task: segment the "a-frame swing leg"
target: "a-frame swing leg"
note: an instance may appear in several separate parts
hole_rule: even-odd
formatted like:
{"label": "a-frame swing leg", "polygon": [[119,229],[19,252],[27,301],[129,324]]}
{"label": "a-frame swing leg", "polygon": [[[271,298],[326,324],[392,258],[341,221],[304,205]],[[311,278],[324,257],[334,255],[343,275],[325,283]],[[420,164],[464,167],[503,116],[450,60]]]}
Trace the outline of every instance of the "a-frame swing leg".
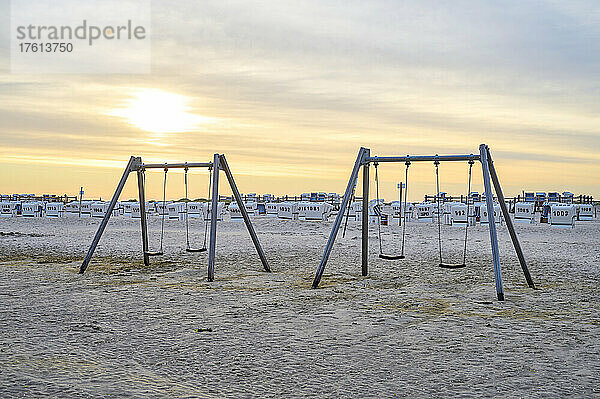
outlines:
{"label": "a-frame swing leg", "polygon": [[209,248],[208,281],[214,281],[214,271],[216,247],[216,238],[218,209],[219,192],[218,188],[219,184],[220,160],[219,153],[214,154],[213,163],[211,206],[210,214],[211,216],[209,242]]}
{"label": "a-frame swing leg", "polygon": [[220,166],[226,174],[231,190],[240,210],[247,229],[250,235],[257,252],[260,258],[265,271],[271,272],[271,270],[265,255],[251,221],[238,189],[231,171],[226,160],[225,155],[220,155]]}
{"label": "a-frame swing leg", "polygon": [[145,206],[145,192],[144,175],[144,171],[140,170],[137,170],[137,175],[139,196],[139,200],[141,223],[142,244],[143,252],[143,257],[144,265],[147,266],[150,264],[148,252],[149,252],[148,235],[147,222]]}
{"label": "a-frame swing leg", "polygon": [[79,274],[83,274],[87,268],[91,259],[111,216],[117,201],[123,189],[129,175],[133,170],[137,170],[141,165],[141,158],[131,156],[114,194],[110,202],[109,206],[90,246],[83,262],[80,267]]}
{"label": "a-frame swing leg", "polygon": [[489,166],[487,155],[487,147],[483,144],[479,146],[480,152],[480,160],[482,165],[483,177],[488,217],[488,223],[494,269],[497,297],[499,301],[504,301],[504,296],[500,263],[499,250],[494,214],[493,197],[490,180]]}
{"label": "a-frame swing leg", "polygon": [[530,288],[535,288],[535,286],[527,266],[512,220],[509,213],[499,181],[488,146],[486,146],[487,158],[488,165],[491,178],[507,227],[510,236],[522,269],[526,280]]}
{"label": "a-frame swing leg", "polygon": [[[368,248],[369,226],[369,182],[370,178],[369,171],[369,163],[363,163],[363,177],[362,182],[363,186],[362,201],[362,226],[361,231],[362,235],[361,240],[362,276],[368,276]],[[368,158],[370,155],[370,149],[365,149],[363,156]]]}
{"label": "a-frame swing leg", "polygon": [[[353,187],[355,186],[360,168],[362,166],[365,155],[369,153],[368,149],[361,147],[356,160],[347,186],[344,195],[342,202],[334,223],[320,263],[316,272],[313,283],[312,288],[317,288],[324,271],[326,265],[346,210],[349,205],[349,202],[352,195]],[[363,224],[364,222],[364,210],[363,208]],[[367,210],[367,223],[368,221],[368,208]]]}

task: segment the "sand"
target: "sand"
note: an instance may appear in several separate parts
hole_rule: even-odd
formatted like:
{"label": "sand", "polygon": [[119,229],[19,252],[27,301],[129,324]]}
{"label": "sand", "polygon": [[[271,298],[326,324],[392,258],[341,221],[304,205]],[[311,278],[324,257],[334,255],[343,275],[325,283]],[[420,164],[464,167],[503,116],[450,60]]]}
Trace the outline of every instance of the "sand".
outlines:
{"label": "sand", "polygon": [[[519,234],[537,290],[528,289],[504,225],[499,232],[506,302],[496,301],[487,227],[477,226],[470,231],[468,268],[450,271],[437,267],[436,225],[412,223],[407,227],[407,260],[387,261],[377,258],[376,228],[371,229],[370,275],[360,277],[359,228],[355,222],[350,225],[346,238],[339,236],[319,290],[309,289],[332,223],[290,222],[257,218],[253,221],[274,273],[265,273],[241,222],[220,222],[215,282],[206,282],[207,254],[185,254],[183,222],[168,221],[164,256],[144,268],[140,254],[139,220],[113,218],[85,276],[76,273],[100,220],[69,217],[61,219],[0,219],[0,397],[54,396],[59,397],[307,397],[596,397],[600,395],[600,221],[581,223],[574,229],[558,229],[545,225],[517,225]],[[449,261],[460,261],[463,229],[444,226],[444,248]],[[399,227],[384,227],[386,253],[399,250]],[[150,221],[155,247],[159,223],[156,217]],[[194,232],[201,230],[200,221],[191,221]]]}

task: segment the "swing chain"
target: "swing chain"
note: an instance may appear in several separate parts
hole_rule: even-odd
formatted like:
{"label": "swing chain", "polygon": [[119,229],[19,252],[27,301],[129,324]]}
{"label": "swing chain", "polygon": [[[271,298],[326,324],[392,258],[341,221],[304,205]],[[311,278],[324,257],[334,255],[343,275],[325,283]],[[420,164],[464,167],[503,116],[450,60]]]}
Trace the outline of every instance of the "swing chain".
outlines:
{"label": "swing chain", "polygon": [[374,162],[373,164],[375,168],[376,191],[376,201],[377,201],[374,207],[374,210],[379,211],[379,220],[381,224],[382,213],[382,210],[379,204],[379,187],[378,166],[378,162]]}
{"label": "swing chain", "polygon": [[164,230],[164,225],[166,210],[166,192],[167,178],[168,168],[166,162],[165,164],[164,171],[163,192],[162,210],[161,221],[161,229],[160,244],[160,248],[159,252],[161,253],[163,252]]}
{"label": "swing chain", "polygon": [[467,244],[468,236],[469,221],[470,213],[470,202],[472,174],[472,168],[475,162],[472,158],[468,161],[469,167],[468,175],[467,196],[466,198],[467,206],[466,222],[465,231],[464,245],[463,254],[463,265],[466,265]]}
{"label": "swing chain", "polygon": [[376,203],[374,207],[375,214],[379,213],[378,218],[378,224],[377,222],[378,232],[379,252],[380,256],[383,254],[382,245],[381,222],[383,214],[380,207],[379,192],[379,187],[378,166],[378,162],[374,162],[375,171],[376,191]]}
{"label": "swing chain", "polygon": [[[209,169],[209,181],[208,190],[207,207],[207,211],[208,209],[208,203],[212,204],[212,191],[211,193],[212,185],[212,170],[213,170],[212,166],[209,166],[208,171]],[[207,220],[208,216],[208,212],[207,212],[206,217],[203,213],[204,222],[204,226],[205,228],[204,230],[203,245],[202,249],[206,249],[207,241],[208,227],[209,225]]]}
{"label": "swing chain", "polygon": [[184,171],[184,175],[185,197],[185,216],[186,238],[186,250],[190,250],[189,229],[189,220],[188,222],[189,217],[188,204],[189,200],[188,195],[188,169],[187,162],[185,164]]}
{"label": "swing chain", "polygon": [[406,215],[407,203],[408,181],[408,171],[411,164],[410,159],[405,162],[405,179],[404,202],[404,207],[402,203],[402,199],[401,197],[400,209],[400,213],[399,217],[400,221],[405,220],[402,224],[402,235],[401,252],[401,256],[404,256],[405,248],[405,242],[406,222],[407,224]]}
{"label": "swing chain", "polygon": [[439,173],[439,166],[440,162],[436,159],[434,162],[436,174],[436,191],[437,191],[436,195],[437,213],[438,235],[438,239],[439,259],[441,265],[443,263],[442,252],[441,224],[440,207],[440,196]]}

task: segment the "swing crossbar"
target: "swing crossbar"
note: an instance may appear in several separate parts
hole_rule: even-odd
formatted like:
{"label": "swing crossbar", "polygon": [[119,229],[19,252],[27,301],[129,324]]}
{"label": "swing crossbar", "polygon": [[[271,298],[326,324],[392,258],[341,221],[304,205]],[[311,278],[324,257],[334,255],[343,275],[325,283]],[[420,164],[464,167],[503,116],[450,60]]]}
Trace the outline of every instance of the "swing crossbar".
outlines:
{"label": "swing crossbar", "polygon": [[146,164],[142,164],[140,168],[143,169],[165,169],[163,168],[171,169],[180,168],[178,169],[193,168],[212,168],[213,164],[211,161],[206,163],[164,163],[160,164],[156,163]]}
{"label": "swing crossbar", "polygon": [[477,161],[481,160],[480,155],[472,154],[467,155],[445,155],[423,156],[403,156],[395,157],[397,156],[383,157],[376,156],[374,157],[367,157],[363,159],[363,164],[371,163],[392,162],[404,162],[411,161],[409,162],[445,161],[468,161],[470,160]]}

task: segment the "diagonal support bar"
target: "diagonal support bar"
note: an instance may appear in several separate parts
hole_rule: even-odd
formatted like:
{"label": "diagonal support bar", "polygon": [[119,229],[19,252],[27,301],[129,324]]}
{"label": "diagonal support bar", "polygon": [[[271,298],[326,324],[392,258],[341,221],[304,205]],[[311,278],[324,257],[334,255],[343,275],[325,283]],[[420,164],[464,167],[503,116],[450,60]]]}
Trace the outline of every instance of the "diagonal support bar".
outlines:
{"label": "diagonal support bar", "polygon": [[490,180],[489,167],[488,169],[487,149],[485,144],[481,144],[479,147],[482,167],[487,210],[488,216],[488,223],[494,269],[497,297],[499,301],[504,301],[504,296],[500,263],[499,249],[494,215],[493,196]]}
{"label": "diagonal support bar", "polygon": [[137,169],[141,163],[141,158],[131,156],[114,194],[104,217],[89,248],[85,258],[79,270],[79,274],[83,274],[86,270],[104,231],[120,195],[124,187],[130,172]]}
{"label": "diagonal support bar", "polygon": [[252,223],[248,213],[243,202],[231,171],[226,160],[225,155],[220,155],[220,165],[225,173],[234,197],[240,209],[244,221],[248,231],[266,272],[271,272],[271,270]]}
{"label": "diagonal support bar", "polygon": [[526,280],[530,288],[535,288],[535,286],[527,266],[523,252],[517,236],[515,228],[506,205],[505,200],[499,181],[488,146],[486,146],[487,160],[490,174],[499,203],[506,222],[508,231],[524,274]]}
{"label": "diagonal support bar", "polygon": [[316,272],[313,283],[312,288],[317,288],[322,277],[326,265],[332,249],[344,215],[345,211],[349,204],[353,189],[356,183],[360,167],[362,166],[365,155],[369,150],[361,146],[356,160],[347,186],[344,195],[342,202],[334,223],[320,263]]}

